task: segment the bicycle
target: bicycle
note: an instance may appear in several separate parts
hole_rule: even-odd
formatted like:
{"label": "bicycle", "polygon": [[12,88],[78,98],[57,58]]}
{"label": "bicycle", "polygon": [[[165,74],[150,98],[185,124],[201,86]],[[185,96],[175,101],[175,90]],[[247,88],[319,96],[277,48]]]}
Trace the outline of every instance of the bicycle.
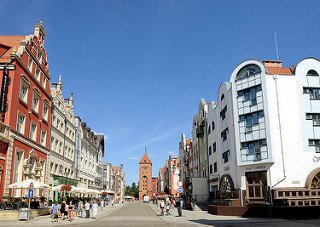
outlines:
{"label": "bicycle", "polygon": [[0,202],[0,210],[13,210],[14,206],[13,207],[13,203],[9,202]]}

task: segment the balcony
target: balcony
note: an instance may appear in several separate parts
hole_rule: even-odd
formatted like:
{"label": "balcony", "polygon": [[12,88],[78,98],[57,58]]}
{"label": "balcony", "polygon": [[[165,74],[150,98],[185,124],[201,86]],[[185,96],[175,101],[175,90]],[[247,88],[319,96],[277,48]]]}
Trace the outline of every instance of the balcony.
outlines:
{"label": "balcony", "polygon": [[197,137],[201,137],[204,136],[204,125],[200,125],[197,129],[196,131]]}

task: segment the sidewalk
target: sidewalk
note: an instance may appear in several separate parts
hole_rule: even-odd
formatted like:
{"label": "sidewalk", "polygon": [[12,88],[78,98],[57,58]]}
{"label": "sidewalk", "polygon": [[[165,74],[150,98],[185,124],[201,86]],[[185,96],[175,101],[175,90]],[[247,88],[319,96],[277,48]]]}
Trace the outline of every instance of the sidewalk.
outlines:
{"label": "sidewalk", "polygon": [[0,221],[0,226],[7,226],[5,227],[14,226],[47,226],[60,226],[76,224],[83,223],[91,223],[104,217],[126,206],[128,204],[126,203],[122,204],[118,204],[118,207],[113,206],[109,205],[103,208],[103,212],[99,206],[96,219],[93,219],[92,210],[90,213],[90,218],[81,218],[77,217],[71,222],[67,220],[66,219],[62,221],[60,218],[58,223],[55,223],[57,222],[52,223],[51,215],[48,215],[37,217],[28,221]]}
{"label": "sidewalk", "polygon": [[275,218],[271,219],[267,218],[244,217],[234,216],[229,216],[213,215],[205,211],[198,211],[182,210],[182,216],[179,216],[177,208],[172,209],[169,215],[160,216],[161,212],[159,205],[149,203],[149,205],[154,211],[158,216],[159,218],[168,223],[172,223],[189,225],[193,225],[210,226],[222,224],[228,225],[229,224],[233,225],[238,224],[242,224],[266,223],[277,223],[286,222],[287,220]]}

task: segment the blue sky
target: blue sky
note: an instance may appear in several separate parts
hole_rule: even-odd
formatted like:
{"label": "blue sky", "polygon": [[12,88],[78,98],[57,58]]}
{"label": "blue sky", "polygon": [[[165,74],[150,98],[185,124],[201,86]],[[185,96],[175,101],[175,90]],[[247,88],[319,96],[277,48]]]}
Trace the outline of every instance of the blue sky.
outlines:
{"label": "blue sky", "polygon": [[147,153],[153,164],[153,175],[158,177],[158,169],[163,167],[170,154],[177,156],[179,143],[182,132],[191,137],[192,117],[198,110],[200,98],[204,98],[208,102],[215,100],[220,83],[229,80],[232,72],[236,66],[246,59],[276,60],[274,32],[277,33],[280,59],[285,67],[296,64],[305,57],[313,57],[320,58],[319,26],[320,16],[320,2],[315,0],[267,1],[254,0],[232,1],[201,0],[197,1],[181,0],[157,1],[153,0],[139,1],[134,0],[122,1],[75,1],[71,0],[24,1],[1,0],[0,5],[1,35],[27,35],[33,33],[34,26],[42,17],[47,36],[45,42],[52,82],[57,82],[60,74],[62,75],[64,97],[68,98],[74,91],[75,111],[88,126],[96,132],[107,135],[105,161],[111,162],[115,166],[124,163],[127,185],[138,181],[138,164],[144,153],[144,147],[147,147]]}

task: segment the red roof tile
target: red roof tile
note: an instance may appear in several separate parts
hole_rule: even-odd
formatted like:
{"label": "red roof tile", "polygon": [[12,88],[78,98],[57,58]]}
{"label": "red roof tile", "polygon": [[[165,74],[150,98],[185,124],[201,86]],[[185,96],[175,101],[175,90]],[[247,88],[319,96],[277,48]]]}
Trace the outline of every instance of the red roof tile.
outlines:
{"label": "red roof tile", "polygon": [[10,49],[4,53],[4,54],[0,56],[0,62],[10,62],[10,53],[11,55],[15,47],[16,52],[20,46],[20,41],[24,40],[25,38],[25,36],[12,36],[0,35],[0,45],[3,45],[7,47],[10,47]]}
{"label": "red roof tile", "polygon": [[267,67],[268,73],[269,74],[292,74],[292,70],[291,68],[275,67],[276,68],[272,67]]}

